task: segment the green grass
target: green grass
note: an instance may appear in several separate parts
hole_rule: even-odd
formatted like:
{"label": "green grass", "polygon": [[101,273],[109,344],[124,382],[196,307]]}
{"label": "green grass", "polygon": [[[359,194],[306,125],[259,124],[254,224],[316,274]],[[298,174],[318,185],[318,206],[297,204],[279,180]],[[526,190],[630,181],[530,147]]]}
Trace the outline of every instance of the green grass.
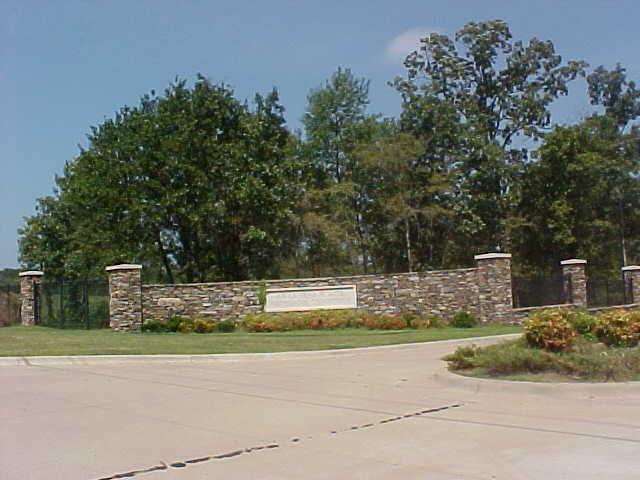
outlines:
{"label": "green grass", "polygon": [[357,329],[307,330],[272,333],[250,333],[244,332],[204,334],[138,334],[116,333],[106,330],[83,330],[61,329],[35,326],[31,327],[13,326],[0,328],[0,356],[72,355],[147,354],[203,354],[226,353],[271,352],[337,349],[432,341],[504,334],[521,332],[520,327],[504,326],[486,326],[462,329],[448,327],[416,330],[397,330],[389,331]]}
{"label": "green grass", "polygon": [[508,380],[547,382],[588,382],[635,381],[640,380],[640,347],[626,348],[610,347],[586,338],[578,337],[570,351],[555,353],[528,346],[524,338],[504,342],[480,348],[472,346],[459,347],[455,352],[445,357],[451,370],[463,375],[484,378],[498,378]]}

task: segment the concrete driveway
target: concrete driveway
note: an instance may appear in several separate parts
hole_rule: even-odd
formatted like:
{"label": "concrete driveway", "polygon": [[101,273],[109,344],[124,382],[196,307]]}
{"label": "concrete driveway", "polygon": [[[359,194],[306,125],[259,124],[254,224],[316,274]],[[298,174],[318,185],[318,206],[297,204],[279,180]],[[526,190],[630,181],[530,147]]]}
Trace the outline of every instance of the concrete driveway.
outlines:
{"label": "concrete driveway", "polygon": [[465,379],[446,372],[439,358],[460,344],[496,341],[477,339],[346,351],[212,357],[192,361],[170,360],[107,364],[99,359],[73,364],[63,360],[35,362],[33,366],[0,366],[0,479],[7,480],[128,478],[141,479],[493,479],[640,479],[640,384],[593,385],[587,384],[525,384]]}

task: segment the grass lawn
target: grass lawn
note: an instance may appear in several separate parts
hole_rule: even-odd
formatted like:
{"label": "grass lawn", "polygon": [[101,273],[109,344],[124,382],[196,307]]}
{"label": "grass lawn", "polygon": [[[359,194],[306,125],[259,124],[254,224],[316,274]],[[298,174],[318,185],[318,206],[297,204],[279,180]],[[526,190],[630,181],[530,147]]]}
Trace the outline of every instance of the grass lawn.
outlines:
{"label": "grass lawn", "polygon": [[197,354],[271,352],[337,349],[467,338],[521,332],[521,327],[505,326],[486,326],[470,328],[435,328],[412,330],[368,330],[364,329],[306,330],[272,333],[249,333],[245,332],[202,334],[139,334],[115,333],[108,330],[83,330],[61,329],[35,326],[31,327],[13,326],[0,328],[0,356],[72,355],[137,354]]}

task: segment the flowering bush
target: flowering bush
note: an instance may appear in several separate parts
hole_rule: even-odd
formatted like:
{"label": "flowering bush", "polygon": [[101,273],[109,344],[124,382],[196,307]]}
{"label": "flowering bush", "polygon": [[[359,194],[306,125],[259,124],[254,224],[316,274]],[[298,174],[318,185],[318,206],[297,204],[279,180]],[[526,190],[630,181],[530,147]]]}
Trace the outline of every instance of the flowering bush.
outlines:
{"label": "flowering bush", "polygon": [[196,318],[193,322],[193,331],[196,333],[212,333],[217,330],[215,323],[209,320],[204,319],[200,318]]}
{"label": "flowering bush", "polygon": [[576,335],[576,330],[567,318],[567,312],[559,309],[549,309],[532,314],[529,319],[525,322],[525,338],[528,344],[533,347],[542,348],[548,351],[556,352],[569,350]]}
{"label": "flowering bush", "polygon": [[428,328],[432,322],[428,319],[405,314],[401,316],[376,314],[369,312],[354,310],[321,310],[309,312],[269,313],[258,313],[249,315],[244,318],[242,323],[244,328],[250,332],[262,332],[285,331],[303,329],[310,329],[319,330],[345,328],[360,328],[390,330],[395,330],[409,328]]}
{"label": "flowering bush", "polygon": [[597,317],[593,331],[597,338],[603,343],[610,346],[632,347],[637,345],[640,337],[640,312],[627,312],[621,310],[604,313]]}
{"label": "flowering bush", "polygon": [[364,327],[370,329],[395,330],[404,329],[408,327],[407,321],[402,317],[391,315],[380,315],[370,314],[365,317],[364,323]]}

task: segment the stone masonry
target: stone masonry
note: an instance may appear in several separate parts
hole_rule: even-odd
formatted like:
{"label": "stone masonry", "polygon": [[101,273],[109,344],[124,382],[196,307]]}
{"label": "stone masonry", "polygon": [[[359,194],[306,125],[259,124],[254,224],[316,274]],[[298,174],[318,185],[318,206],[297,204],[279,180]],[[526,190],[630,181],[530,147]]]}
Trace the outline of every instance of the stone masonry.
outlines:
{"label": "stone masonry", "polygon": [[624,278],[626,282],[631,282],[631,296],[630,303],[640,303],[640,266],[635,265],[633,266],[627,266],[622,268]]}
{"label": "stone masonry", "polygon": [[[262,300],[267,289],[356,285],[358,308],[376,313],[393,314],[411,313],[422,316],[436,316],[449,320],[456,312],[464,310],[476,314],[483,323],[520,323],[533,312],[549,307],[530,307],[514,309],[512,302],[511,269],[511,255],[504,253],[489,253],[475,256],[476,268],[409,273],[297,279],[181,284],[164,284],[140,285],[141,265],[119,265],[108,267],[110,291],[110,324],[112,329],[120,331],[138,330],[144,321],[153,320],[163,321],[173,315],[209,318],[213,320],[232,319],[237,320],[251,313],[263,311]],[[566,298],[565,304],[556,306],[582,308],[587,306],[585,260],[570,259],[561,262]],[[625,306],[593,308],[589,311],[597,312],[610,308],[636,308],[640,300],[640,266],[623,267],[624,278],[633,282],[633,303]],[[23,301],[23,309],[28,308]]]}
{"label": "stone masonry", "polygon": [[43,273],[42,271],[26,271],[19,274],[20,280],[21,308],[21,321],[22,325],[34,325],[36,322],[36,306],[38,302],[36,296],[39,295],[39,286],[41,285]]}
{"label": "stone masonry", "polygon": [[132,264],[123,264],[106,267],[109,279],[109,306],[110,328],[115,331],[122,331],[139,330],[142,324],[141,270],[143,266]]}
{"label": "stone masonry", "polygon": [[180,315],[192,318],[202,316],[213,320],[240,319],[248,314],[262,311],[261,299],[268,288],[315,287],[341,285],[356,285],[358,308],[376,313],[396,314],[411,313],[423,316],[434,315],[448,320],[457,312],[463,310],[476,314],[484,321],[510,322],[512,306],[511,293],[510,254],[488,254],[477,258],[478,264],[476,268],[410,273],[279,280],[162,285],[158,284],[140,286],[140,265],[120,265],[108,268],[110,279],[110,307],[111,327],[115,330],[138,330],[143,319],[163,321],[172,315]]}
{"label": "stone masonry", "polygon": [[169,315],[202,316],[216,320],[223,319],[238,319],[250,313],[262,311],[260,292],[266,288],[314,287],[340,285],[356,285],[358,307],[372,312],[394,314],[409,312],[421,315],[436,315],[447,319],[460,309],[477,313],[477,280],[475,268],[417,273],[298,279],[284,280],[212,283],[165,285],[146,285],[142,287],[144,319],[165,320]]}
{"label": "stone masonry", "polygon": [[511,278],[511,254],[503,253],[490,253],[474,256],[477,263],[478,309],[478,316],[482,322],[510,323],[512,319],[512,312],[513,308]]}
{"label": "stone masonry", "polygon": [[565,297],[565,303],[569,303],[579,307],[587,307],[587,285],[585,268],[587,261],[582,259],[569,259],[560,262],[562,270],[563,282]]}

